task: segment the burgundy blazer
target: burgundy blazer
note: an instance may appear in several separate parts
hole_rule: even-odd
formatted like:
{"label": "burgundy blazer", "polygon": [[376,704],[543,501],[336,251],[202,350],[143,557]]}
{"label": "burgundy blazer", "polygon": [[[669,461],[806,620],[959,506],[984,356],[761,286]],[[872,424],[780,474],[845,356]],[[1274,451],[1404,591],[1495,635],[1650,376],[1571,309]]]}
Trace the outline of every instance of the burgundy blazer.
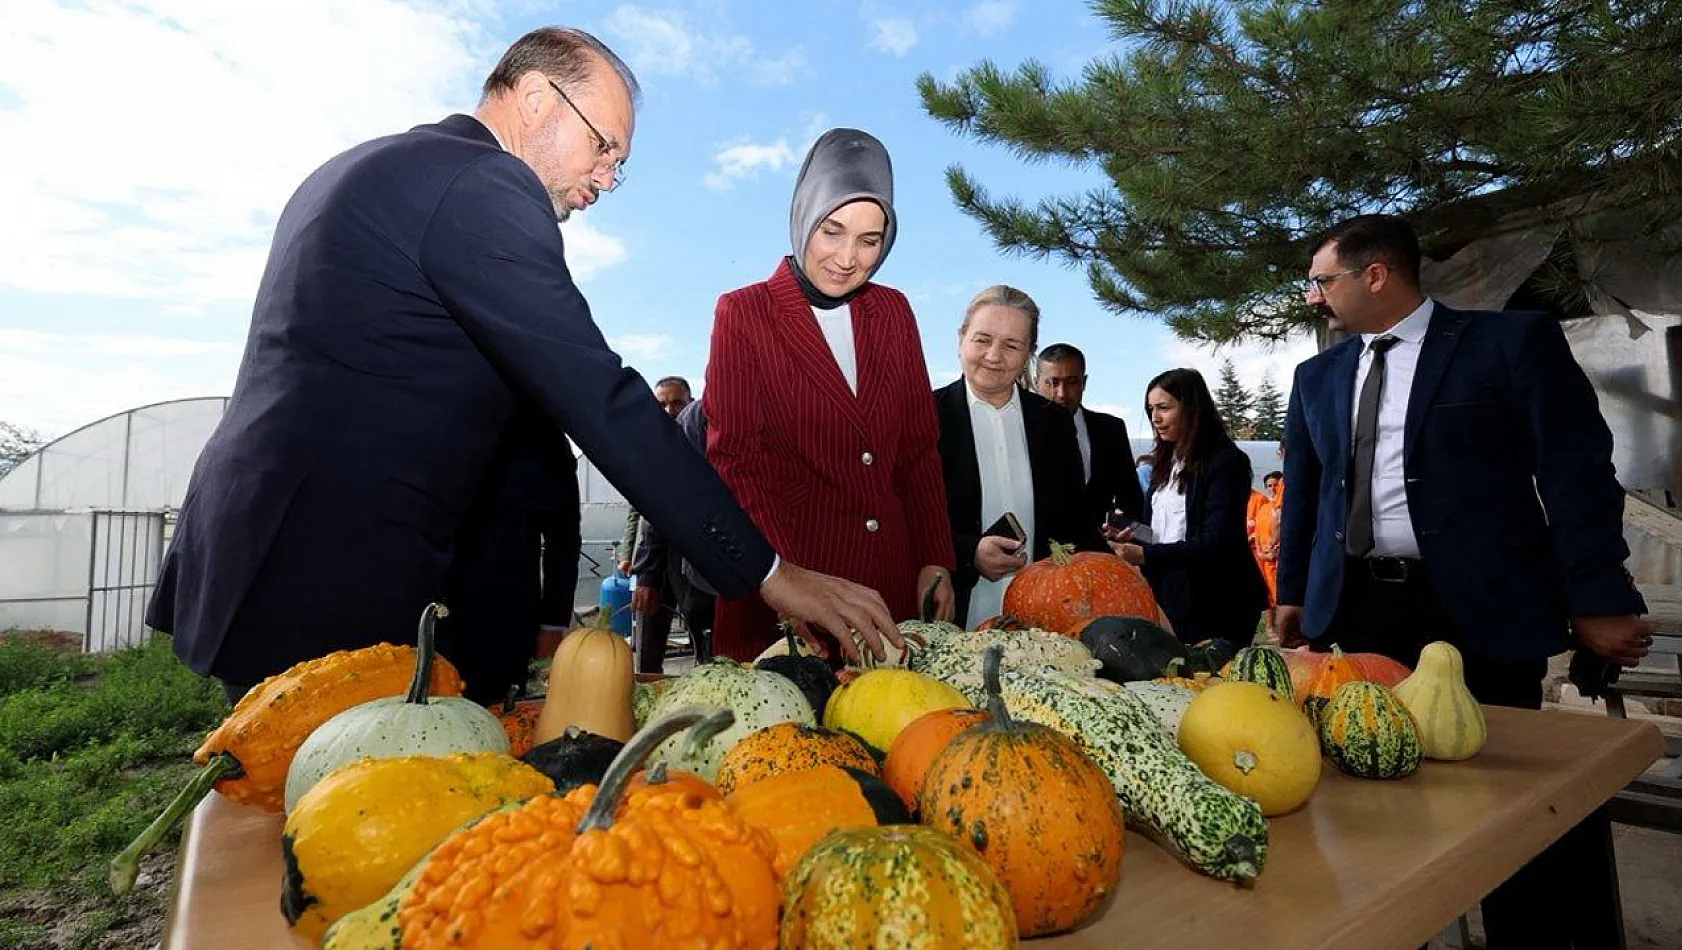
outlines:
{"label": "burgundy blazer", "polygon": [[[872,284],[850,301],[858,372],[858,395],[848,387],[786,259],[766,281],[723,294],[717,305],[704,393],[708,421],[708,459],[778,553],[801,566],[842,577],[878,590],[897,620],[914,618],[918,611],[917,573],[924,565],[955,567],[937,442],[939,429],[917,326],[906,298],[897,290]],[[721,605],[713,642],[717,654],[749,659],[775,637],[774,617],[753,597]]]}

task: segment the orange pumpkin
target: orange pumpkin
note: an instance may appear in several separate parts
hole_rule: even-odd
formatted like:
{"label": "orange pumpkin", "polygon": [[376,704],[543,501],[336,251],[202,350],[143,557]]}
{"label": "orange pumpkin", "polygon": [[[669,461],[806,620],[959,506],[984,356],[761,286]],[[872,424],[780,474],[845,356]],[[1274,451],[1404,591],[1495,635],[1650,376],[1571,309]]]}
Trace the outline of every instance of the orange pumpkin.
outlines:
{"label": "orange pumpkin", "polygon": [[971,708],[949,708],[926,713],[914,720],[903,729],[892,743],[882,767],[882,777],[902,800],[908,809],[916,810],[918,793],[928,768],[953,737],[971,726],[988,718],[987,711]]}
{"label": "orange pumpkin", "polygon": [[760,780],[729,795],[726,800],[743,820],[767,830],[776,842],[775,869],[780,879],[818,841],[833,830],[909,823],[910,817],[900,799],[874,773],[830,764],[823,764],[797,772],[787,772]]}
{"label": "orange pumpkin", "polygon": [[668,770],[665,762],[661,762],[648,769],[637,771],[630,780],[626,794],[627,799],[634,797],[638,791],[647,788],[662,788],[683,793],[703,799],[722,799],[723,795],[714,785],[695,773],[679,770]]}
{"label": "orange pumpkin", "polygon": [[624,947],[733,945],[768,950],[776,947],[780,893],[772,862],[777,848],[767,831],[743,822],[726,803],[652,785],[625,797],[629,776],[658,744],[686,727],[709,730],[734,718],[730,711],[691,708],[671,714],[635,735],[609,770],[600,789],[585,785],[560,798],[542,795],[519,808],[493,814],[450,837],[434,851],[398,907],[397,924],[405,950],[487,950],[510,947]]}
{"label": "orange pumpkin", "polygon": [[1306,646],[1279,650],[1288,668],[1295,699],[1299,706],[1303,705],[1307,697],[1307,691],[1325,659],[1325,654],[1316,653]]}
{"label": "orange pumpkin", "polygon": [[956,735],[931,765],[919,794],[919,808],[925,825],[948,833],[973,849],[992,869],[1009,894],[1020,937],[1036,937],[1078,927],[1103,910],[1119,879],[1124,839],[1123,815],[1108,777],[1072,739],[1042,724],[1010,719],[1000,694],[999,668],[1003,647],[993,644],[983,654],[983,677],[990,719]]}
{"label": "orange pumpkin", "polygon": [[1364,677],[1335,643],[1329,654],[1325,654],[1307,687],[1303,707],[1311,722],[1318,725],[1321,712],[1335,695],[1338,688],[1347,683],[1364,681]]}
{"label": "orange pumpkin", "polygon": [[876,776],[878,769],[874,758],[862,742],[848,734],[794,722],[782,722],[750,733],[731,747],[720,762],[715,781],[718,790],[726,796],[761,781],[780,774],[795,773],[825,764],[854,768]]}
{"label": "orange pumpkin", "polygon": [[1000,614],[985,619],[976,626],[976,630],[981,631],[998,629],[999,630],[1023,630],[1028,626],[1010,614]]}
{"label": "orange pumpkin", "polygon": [[1412,670],[1402,663],[1382,654],[1374,653],[1349,653],[1344,656],[1353,664],[1363,680],[1380,684],[1388,688],[1393,688],[1410,675]]}
{"label": "orange pumpkin", "polygon": [[1012,581],[1003,601],[1004,612],[1031,626],[1077,637],[1087,621],[1100,616],[1133,616],[1155,621],[1161,613],[1147,581],[1138,570],[1110,553],[1075,552],[1072,545],[1051,542],[1052,556],[1021,569]]}

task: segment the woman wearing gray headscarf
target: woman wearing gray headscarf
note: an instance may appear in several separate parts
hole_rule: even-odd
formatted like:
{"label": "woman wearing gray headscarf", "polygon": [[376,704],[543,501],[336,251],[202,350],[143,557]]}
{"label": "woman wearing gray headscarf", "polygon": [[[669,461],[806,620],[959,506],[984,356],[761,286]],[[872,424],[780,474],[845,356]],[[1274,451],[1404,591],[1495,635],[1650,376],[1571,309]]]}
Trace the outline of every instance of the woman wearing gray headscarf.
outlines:
{"label": "woman wearing gray headscarf", "polygon": [[[878,139],[856,129],[833,129],[817,139],[797,178],[790,217],[792,251],[767,280],[727,293],[718,300],[704,391],[709,459],[776,549],[803,565],[877,589],[898,621],[918,616],[920,594],[934,585],[938,617],[950,618],[952,597],[949,575],[954,563],[937,445],[938,427],[915,318],[902,292],[870,282],[894,243],[896,233],[890,157]],[[756,598],[720,603],[713,638],[717,655],[751,659],[778,637],[775,615]]]}

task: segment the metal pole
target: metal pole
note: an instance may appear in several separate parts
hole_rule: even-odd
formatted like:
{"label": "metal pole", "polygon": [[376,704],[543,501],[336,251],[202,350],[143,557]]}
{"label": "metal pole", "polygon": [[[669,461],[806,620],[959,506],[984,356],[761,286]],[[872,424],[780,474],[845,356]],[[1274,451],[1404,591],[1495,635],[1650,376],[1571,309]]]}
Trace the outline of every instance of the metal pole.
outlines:
{"label": "metal pole", "polygon": [[83,653],[95,652],[91,649],[93,632],[93,599],[95,560],[98,546],[100,519],[98,512],[91,512],[90,517],[90,545],[87,576],[87,588],[85,613]]}

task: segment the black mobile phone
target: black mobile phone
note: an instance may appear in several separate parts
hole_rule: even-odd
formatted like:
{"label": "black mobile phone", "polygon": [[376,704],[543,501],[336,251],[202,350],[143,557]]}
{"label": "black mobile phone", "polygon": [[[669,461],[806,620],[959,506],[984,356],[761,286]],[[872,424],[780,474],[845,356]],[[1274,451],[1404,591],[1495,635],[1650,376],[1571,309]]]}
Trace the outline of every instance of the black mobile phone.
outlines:
{"label": "black mobile phone", "polygon": [[1013,512],[1007,511],[983,532],[983,537],[992,536],[1007,538],[1021,543],[1026,541],[1026,532]]}
{"label": "black mobile phone", "polygon": [[1118,531],[1126,528],[1133,523],[1133,519],[1128,516],[1118,509],[1113,509],[1106,517],[1106,527]]}

